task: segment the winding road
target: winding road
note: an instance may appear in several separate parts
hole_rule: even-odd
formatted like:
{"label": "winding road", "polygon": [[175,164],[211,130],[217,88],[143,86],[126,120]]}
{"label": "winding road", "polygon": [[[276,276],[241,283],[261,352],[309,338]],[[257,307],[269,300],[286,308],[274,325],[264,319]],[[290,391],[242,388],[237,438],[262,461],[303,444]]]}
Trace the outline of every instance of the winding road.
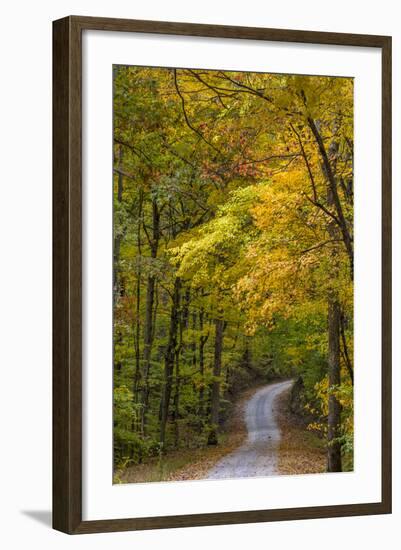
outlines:
{"label": "winding road", "polygon": [[248,432],[248,439],[242,446],[219,461],[209,472],[205,479],[217,479],[259,477],[277,474],[277,445],[280,439],[280,431],[278,426],[274,409],[276,398],[291,387],[293,380],[270,384],[258,390],[247,403],[245,409],[245,421]]}

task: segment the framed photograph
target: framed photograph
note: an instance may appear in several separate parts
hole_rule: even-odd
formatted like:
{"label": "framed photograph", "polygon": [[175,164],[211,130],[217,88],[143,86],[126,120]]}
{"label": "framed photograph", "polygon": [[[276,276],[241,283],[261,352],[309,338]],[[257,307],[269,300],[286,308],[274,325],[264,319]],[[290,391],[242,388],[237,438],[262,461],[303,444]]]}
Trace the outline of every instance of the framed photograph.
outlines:
{"label": "framed photograph", "polygon": [[391,513],[391,37],[70,16],[53,23],[53,149],[54,313],[53,336],[53,528],[70,534]]}

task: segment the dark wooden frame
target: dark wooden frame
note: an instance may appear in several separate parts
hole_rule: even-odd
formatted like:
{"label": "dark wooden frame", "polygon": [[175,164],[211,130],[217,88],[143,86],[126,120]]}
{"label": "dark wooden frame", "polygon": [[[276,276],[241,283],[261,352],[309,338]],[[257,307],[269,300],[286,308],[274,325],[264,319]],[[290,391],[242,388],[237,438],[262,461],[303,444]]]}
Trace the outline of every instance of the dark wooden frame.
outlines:
{"label": "dark wooden frame", "polygon": [[[70,16],[53,22],[53,528],[71,534],[208,525],[229,524],[391,513],[391,37],[380,36],[194,24]],[[381,48],[382,54],[382,310],[382,497],[380,502],[362,504],[340,505],[171,516],[82,521],[82,434],[81,339],[82,335],[81,284],[82,247],[81,236],[82,222],[81,207],[81,36],[85,29],[176,35],[229,38]]]}

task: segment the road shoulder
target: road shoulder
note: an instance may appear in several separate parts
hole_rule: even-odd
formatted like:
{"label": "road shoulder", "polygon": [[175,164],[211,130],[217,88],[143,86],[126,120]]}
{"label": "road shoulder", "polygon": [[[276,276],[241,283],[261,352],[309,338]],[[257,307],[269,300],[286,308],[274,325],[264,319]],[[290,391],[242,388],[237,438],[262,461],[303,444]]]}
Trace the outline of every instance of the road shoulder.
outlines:
{"label": "road shoulder", "polygon": [[279,475],[289,475],[319,473],[324,473],[326,470],[326,454],[324,441],[315,434],[308,430],[305,422],[298,416],[292,413],[289,408],[290,390],[287,390],[276,399],[276,408],[277,418],[281,433],[281,438],[278,447],[278,465]]}

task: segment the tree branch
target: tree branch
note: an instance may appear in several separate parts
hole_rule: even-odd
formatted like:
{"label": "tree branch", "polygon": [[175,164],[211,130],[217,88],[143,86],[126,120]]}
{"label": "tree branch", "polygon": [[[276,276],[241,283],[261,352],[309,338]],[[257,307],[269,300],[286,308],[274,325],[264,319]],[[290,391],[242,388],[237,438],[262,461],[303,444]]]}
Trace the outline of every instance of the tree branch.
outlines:
{"label": "tree branch", "polygon": [[348,229],[339,198],[337,190],[336,180],[331,167],[323,141],[322,137],[313,119],[309,115],[307,119],[310,128],[315,138],[323,163],[325,175],[327,178],[332,196],[334,205],[337,212],[338,222],[349,258],[351,273],[351,278],[353,278],[353,252],[352,239]]}
{"label": "tree branch", "polygon": [[192,125],[189,119],[186,111],[185,100],[183,95],[178,85],[177,76],[177,71],[178,70],[174,69],[174,80],[175,88],[179,97],[180,97],[182,108],[183,115],[186,123],[189,128],[200,137],[201,140],[205,142],[208,146],[212,148],[221,156],[221,153],[216,147],[207,140],[199,130]]}
{"label": "tree branch", "polygon": [[291,122],[290,126],[297,138],[298,142],[299,143],[302,155],[307,168],[312,187],[314,201],[318,203],[318,199],[317,192],[314,178],[308,159],[299,134]]}

